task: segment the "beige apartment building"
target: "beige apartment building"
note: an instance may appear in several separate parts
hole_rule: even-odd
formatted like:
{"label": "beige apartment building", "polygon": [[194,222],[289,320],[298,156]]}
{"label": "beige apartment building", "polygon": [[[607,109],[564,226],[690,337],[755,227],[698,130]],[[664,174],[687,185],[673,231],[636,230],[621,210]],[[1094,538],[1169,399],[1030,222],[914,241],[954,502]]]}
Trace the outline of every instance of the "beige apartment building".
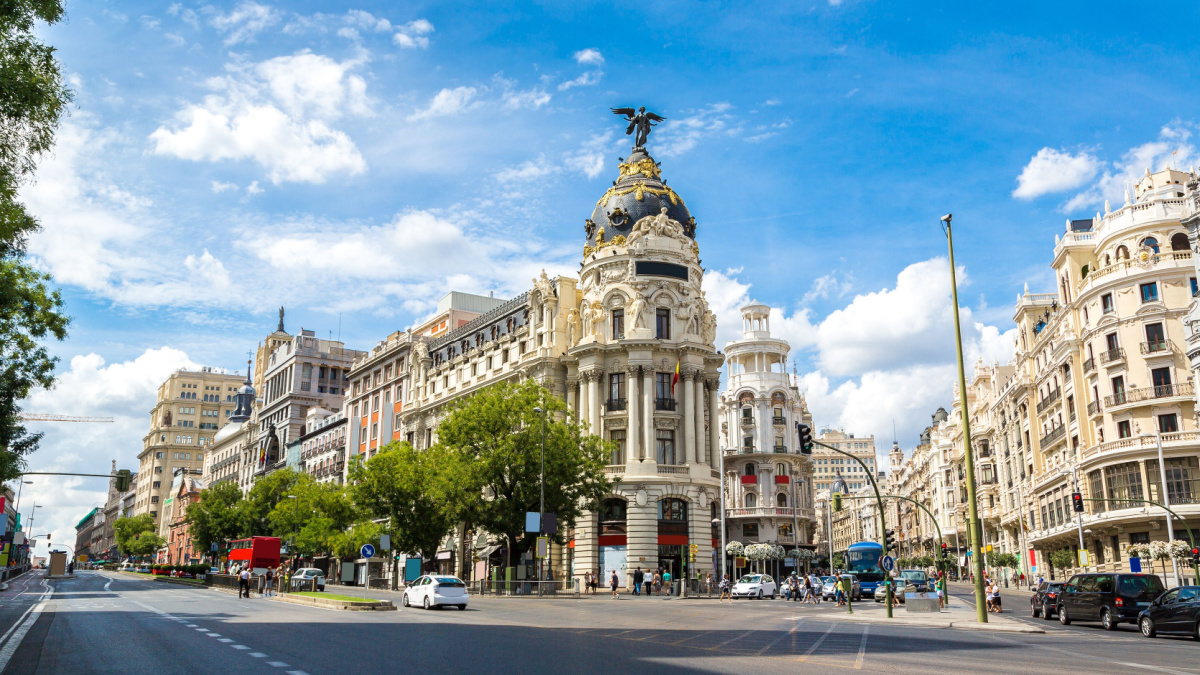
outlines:
{"label": "beige apartment building", "polygon": [[157,402],[151,413],[150,430],[143,440],[143,450],[139,455],[138,481],[134,515],[150,513],[162,530],[159,514],[177,468],[189,469],[198,475],[203,471],[205,457],[218,430],[224,426],[234,407],[234,396],[241,385],[241,377],[216,368],[207,367],[194,371],[181,369],[172,374],[158,389]]}
{"label": "beige apartment building", "polygon": [[[818,445],[814,449],[812,456],[814,472],[814,489],[819,493],[823,491],[827,493],[835,479],[840,476],[845,480],[847,489],[853,491],[870,486],[864,469],[854,460],[836,452],[824,448]],[[852,454],[862,460],[873,474],[878,471],[876,459],[874,435],[857,437],[852,433],[848,434],[843,430],[826,428],[821,430],[816,440]]]}
{"label": "beige apartment building", "polygon": [[[1088,551],[1088,571],[1128,570],[1127,544],[1168,539],[1166,511],[1141,501],[1168,502],[1191,526],[1200,525],[1200,491],[1197,486],[1200,436],[1197,432],[1194,381],[1184,320],[1197,289],[1195,263],[1182,219],[1191,213],[1183,196],[1194,175],[1170,169],[1146,175],[1127,193],[1124,205],[1088,220],[1071,220],[1056,240],[1052,264],[1057,282],[1056,293],[1019,295],[1014,318],[1017,329],[1011,366],[976,364],[967,394],[985,547],[1021,554],[1024,573],[1050,576],[1047,554],[1068,549],[1076,562],[1066,570],[1052,570],[1056,578],[1081,570],[1079,548]],[[931,433],[931,475],[944,471],[941,508],[956,513],[957,529],[965,536],[966,491],[961,470],[963,450],[957,399],[954,412]],[[932,492],[900,474],[898,488],[918,495]],[[1077,489],[1085,497],[1085,512],[1077,517],[1070,498]],[[1183,522],[1174,522],[1176,538],[1185,539]],[[1159,467],[1158,445],[1166,462]]]}

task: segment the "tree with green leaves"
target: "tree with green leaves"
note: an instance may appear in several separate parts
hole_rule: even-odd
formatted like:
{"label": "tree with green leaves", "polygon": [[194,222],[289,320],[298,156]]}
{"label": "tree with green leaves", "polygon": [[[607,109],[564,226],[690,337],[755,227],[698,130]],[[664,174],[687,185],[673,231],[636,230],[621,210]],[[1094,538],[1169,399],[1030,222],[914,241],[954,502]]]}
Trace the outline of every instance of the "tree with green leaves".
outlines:
{"label": "tree with green leaves", "polygon": [[386,519],[385,531],[390,535],[394,551],[427,557],[436,553],[438,544],[454,524],[453,512],[447,508],[448,500],[460,498],[441,487],[454,480],[462,471],[450,464],[458,459],[442,446],[419,452],[406,442],[391,442],[368,460],[352,459],[349,472],[350,491],[355,501],[376,519]]}
{"label": "tree with green leaves", "polygon": [[471,524],[504,537],[508,545],[510,567],[532,544],[537,534],[525,532],[525,513],[539,511],[541,462],[544,432],[545,466],[545,511],[557,514],[559,526],[554,539],[561,544],[565,533],[585,510],[597,510],[600,500],[613,490],[604,470],[612,444],[586,432],[584,427],[566,414],[566,405],[538,383],[527,380],[520,382],[501,382],[486,388],[459,402],[438,426],[438,441],[456,458],[449,464],[458,470],[458,509],[467,509],[477,520]]}
{"label": "tree with green leaves", "polygon": [[213,543],[219,544],[244,537],[246,533],[245,511],[242,507],[243,493],[235,483],[227,481],[212,486],[201,491],[197,501],[188,507],[185,518],[189,526],[188,531],[197,550],[208,551]]}
{"label": "tree with green leaves", "polygon": [[288,494],[276,504],[267,517],[273,535],[290,542],[289,549],[307,557],[332,551],[337,547],[343,534],[365,519],[364,512],[350,497],[347,489],[340,485],[310,481],[297,481]]}
{"label": "tree with green leaves", "polygon": [[276,531],[270,520],[270,514],[281,501],[304,485],[310,484],[315,481],[309,474],[298,472],[290,468],[285,468],[265,475],[256,480],[253,486],[239,505],[245,525],[244,536],[269,536]]}
{"label": "tree with green leaves", "polygon": [[1075,557],[1071,550],[1064,548],[1052,552],[1046,557],[1052,568],[1056,568],[1060,571],[1064,571],[1069,568],[1075,566]]}
{"label": "tree with green leaves", "polygon": [[71,100],[71,92],[65,87],[54,49],[37,38],[38,23],[54,24],[62,19],[63,11],[60,0],[16,0],[0,3],[0,482],[17,478],[25,465],[25,457],[35,450],[42,434],[29,433],[21,422],[19,403],[36,387],[52,387],[56,362],[42,343],[46,338],[64,340],[69,319],[63,312],[62,296],[50,286],[51,278],[28,263],[24,255],[28,237],[39,229],[39,223],[17,199],[18,188],[31,179],[38,159],[53,147],[55,132]]}
{"label": "tree with green leaves", "polygon": [[165,540],[156,534],[153,519],[149,514],[142,514],[137,516],[120,518],[113,523],[114,534],[119,550],[127,555],[141,557],[151,555],[165,544]]}

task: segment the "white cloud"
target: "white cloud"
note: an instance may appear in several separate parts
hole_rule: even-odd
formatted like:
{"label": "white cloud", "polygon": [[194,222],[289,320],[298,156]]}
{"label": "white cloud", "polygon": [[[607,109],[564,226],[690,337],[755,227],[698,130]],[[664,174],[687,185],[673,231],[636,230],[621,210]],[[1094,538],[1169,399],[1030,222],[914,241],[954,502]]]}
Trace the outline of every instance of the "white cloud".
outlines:
{"label": "white cloud", "polygon": [[1031,159],[1017,178],[1017,187],[1012,193],[1013,197],[1021,199],[1031,199],[1047,194],[1062,192],[1080,187],[1096,176],[1100,168],[1100,160],[1084,151],[1074,154],[1044,146]]}
{"label": "white cloud", "polygon": [[703,138],[730,131],[726,123],[732,118],[728,111],[733,107],[728,103],[723,102],[710,105],[682,118],[670,119],[662,123],[657,135],[655,154],[664,157],[676,157],[695,147]]}
{"label": "white cloud", "polygon": [[226,34],[225,45],[232,45],[252,40],[254,36],[280,20],[280,15],[274,8],[251,1],[247,1],[239,5],[231,12],[227,14],[217,14],[210,18],[211,25],[219,31]]}
{"label": "white cloud", "polygon": [[814,280],[809,291],[804,296],[802,302],[806,304],[819,299],[826,299],[832,297],[842,297],[851,289],[854,280],[852,273],[847,273],[840,278],[836,272],[831,272]]}
{"label": "white cloud", "polygon": [[263,188],[260,187],[258,181],[252,181],[246,188],[247,193],[251,195],[255,195],[260,194],[264,192]]}
{"label": "white cloud", "polygon": [[[35,391],[24,405],[28,412],[114,417],[114,423],[29,423],[30,429],[45,432],[38,451],[29,457],[32,470],[108,474],[115,458],[119,469],[138,470],[137,456],[149,426],[149,412],[154,405],[158,386],[176,369],[198,367],[184,352],[168,347],[147,350],[132,360],[108,364],[100,355],[93,353],[72,357],[68,368],[60,372],[55,389]],[[44,532],[52,532],[51,542],[74,542],[74,525],[89,509],[106,501],[108,485],[105,479],[34,476],[22,492],[22,510],[27,518],[31,504],[41,504],[34,521],[35,533],[39,538],[38,555],[46,555]]]}
{"label": "white cloud", "polygon": [[426,36],[434,31],[433,25],[425,19],[418,19],[401,26],[393,36],[393,43],[402,48],[428,48],[430,41]]}
{"label": "white cloud", "polygon": [[368,115],[371,111],[364,78],[350,72],[361,64],[360,60],[337,61],[304,51],[250,65],[234,63],[227,65],[227,76],[210,78],[205,84],[213,92],[200,103],[190,104],[177,113],[174,126],[161,126],[151,134],[155,153],[195,161],[252,160],[265,167],[272,182],[325,182],[330,176],[342,174],[355,175],[366,171],[366,164],[351,138],[329,124],[345,115]]}
{"label": "white cloud", "polygon": [[511,109],[519,109],[523,108],[536,109],[550,102],[552,96],[542,89],[535,88],[530,90],[520,91],[507,91],[501,96],[505,107]]}
{"label": "white cloud", "polygon": [[1196,161],[1196,149],[1189,142],[1193,129],[1177,122],[1160,128],[1158,139],[1131,148],[1122,155],[1121,159],[1108,165],[1101,176],[1087,189],[1075,195],[1060,208],[1062,212],[1072,214],[1086,208],[1098,208],[1108,199],[1114,208],[1123,203],[1127,186],[1132,198],[1133,187],[1145,174],[1146,170],[1157,173],[1169,164],[1175,167],[1186,167]]}
{"label": "white cloud", "polygon": [[370,13],[362,10],[353,10],[349,10],[345,18],[346,23],[361,29],[377,32],[385,32],[391,30],[392,26],[389,20],[385,18],[376,17]]}
{"label": "white cloud", "polygon": [[500,171],[496,176],[497,180],[505,183],[534,180],[545,177],[553,173],[555,169],[552,163],[548,162],[543,154],[536,160],[531,160],[514,167],[510,167]]}
{"label": "white cloud", "polygon": [[238,191],[238,186],[234,183],[224,182],[213,180],[212,183],[212,189],[214,193],[221,193],[227,191]]}
{"label": "white cloud", "polygon": [[614,144],[614,133],[610,131],[603,134],[593,136],[582,144],[578,150],[568,153],[564,158],[564,165],[569,169],[580,173],[591,179],[598,177],[604,171],[605,165]]}
{"label": "white cloud", "polygon": [[433,97],[427,107],[416,111],[405,119],[411,122],[427,120],[438,117],[454,115],[466,110],[478,92],[475,87],[460,86],[453,89],[443,89]]}
{"label": "white cloud", "polygon": [[597,84],[603,77],[604,71],[596,70],[594,71],[588,71],[571,80],[562,83],[557,87],[561,91],[565,91],[571,88],[579,86],[589,86]]}
{"label": "white cloud", "polygon": [[588,48],[575,52],[574,58],[577,63],[584,65],[602,66],[605,61],[600,51],[594,48]]}

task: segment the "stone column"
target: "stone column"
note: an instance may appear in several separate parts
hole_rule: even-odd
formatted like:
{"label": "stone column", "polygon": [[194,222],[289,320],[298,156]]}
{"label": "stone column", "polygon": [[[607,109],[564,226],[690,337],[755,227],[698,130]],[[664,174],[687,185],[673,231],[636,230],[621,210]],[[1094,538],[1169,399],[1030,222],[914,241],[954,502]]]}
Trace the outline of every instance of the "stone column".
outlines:
{"label": "stone column", "polygon": [[577,381],[573,379],[568,379],[566,382],[566,401],[568,409],[568,414],[578,418],[578,407],[576,399],[576,393]]}
{"label": "stone column", "polygon": [[709,412],[710,426],[710,439],[711,443],[710,454],[708,460],[710,465],[714,468],[719,467],[719,462],[715,453],[722,452],[720,437],[720,423],[718,411],[720,410],[719,391],[719,380],[710,380],[709,387],[710,408]]}
{"label": "stone column", "polygon": [[578,403],[576,410],[576,416],[579,422],[583,423],[589,421],[588,412],[588,392],[587,381],[588,377],[587,373],[579,372],[579,380]]}
{"label": "stone column", "polygon": [[694,382],[695,392],[694,397],[695,414],[694,412],[696,448],[695,462],[702,464],[706,462],[705,441],[704,398],[704,382],[702,371],[697,373]]}
{"label": "stone column", "polygon": [[655,407],[654,372],[653,368],[643,369],[642,411],[641,409],[644,439],[643,450],[645,458],[650,461],[657,461],[655,445],[654,413]]}
{"label": "stone column", "polygon": [[603,432],[600,421],[601,419],[601,408],[602,404],[599,389],[601,373],[597,371],[590,371],[588,381],[589,405],[589,423],[591,427],[591,432],[596,435],[602,436]]}
{"label": "stone column", "polygon": [[630,366],[627,371],[627,397],[626,401],[628,422],[626,435],[627,463],[642,459],[642,447],[640,432],[639,416],[640,380],[641,375],[639,367]]}
{"label": "stone column", "polygon": [[682,464],[690,464],[695,462],[696,452],[696,446],[693,397],[694,393],[694,373],[689,369],[682,373],[683,404],[683,459]]}
{"label": "stone column", "polygon": [[756,428],[760,452],[771,452],[771,447],[773,443],[771,413],[769,401],[765,400],[760,400],[757,405],[758,413],[756,421]]}

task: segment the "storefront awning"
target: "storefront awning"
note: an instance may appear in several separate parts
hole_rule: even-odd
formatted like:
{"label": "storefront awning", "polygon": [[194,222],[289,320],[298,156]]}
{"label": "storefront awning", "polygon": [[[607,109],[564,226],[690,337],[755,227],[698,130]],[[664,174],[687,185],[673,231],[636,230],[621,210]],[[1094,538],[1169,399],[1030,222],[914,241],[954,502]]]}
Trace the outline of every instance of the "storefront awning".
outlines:
{"label": "storefront awning", "polygon": [[496,551],[500,549],[500,545],[489,545],[477,552],[475,556],[477,560],[487,560]]}
{"label": "storefront awning", "polygon": [[454,551],[444,550],[438,552],[436,556],[436,560],[447,560],[451,559]]}

